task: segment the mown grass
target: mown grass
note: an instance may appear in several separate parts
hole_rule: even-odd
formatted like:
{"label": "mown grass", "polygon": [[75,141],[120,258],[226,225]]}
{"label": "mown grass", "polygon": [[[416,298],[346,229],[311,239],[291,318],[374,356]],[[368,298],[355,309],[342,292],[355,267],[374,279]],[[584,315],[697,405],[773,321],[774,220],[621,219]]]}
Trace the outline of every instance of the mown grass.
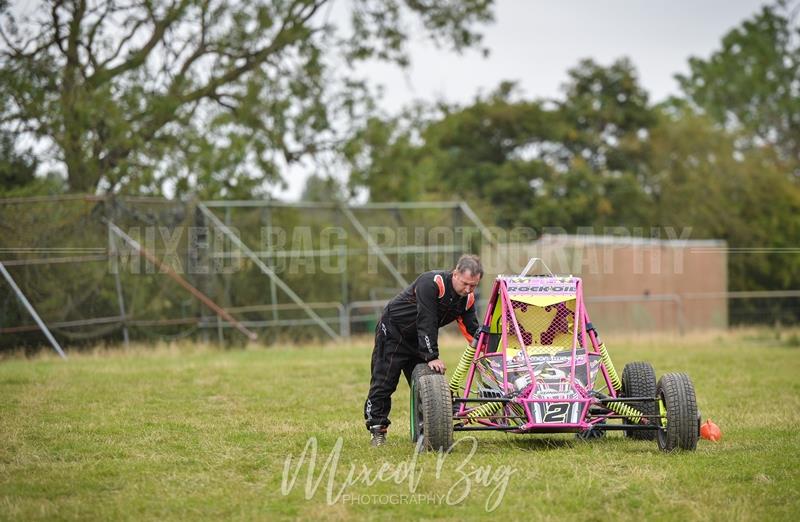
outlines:
{"label": "mown grass", "polygon": [[[790,520],[800,516],[800,382],[800,348],[763,331],[676,339],[606,340],[619,371],[627,360],[649,360],[660,374],[683,369],[693,377],[702,413],[719,424],[725,436],[719,444],[701,441],[695,453],[661,454],[653,442],[627,440],[615,433],[601,441],[583,442],[566,435],[534,436],[477,433],[477,450],[470,458],[471,439],[460,433],[455,451],[443,459],[437,475],[437,454],[414,456],[408,437],[408,388],[402,381],[396,395],[388,447],[371,450],[360,413],[369,377],[369,342],[345,347],[264,348],[224,351],[196,345],[74,354],[66,362],[45,354],[34,359],[8,358],[0,362],[0,519],[262,519],[383,520],[410,519],[629,520],[633,519]],[[311,436],[319,445],[315,478],[341,437],[341,448],[328,500],[328,475],[306,496],[307,467],[302,468],[292,489],[282,488],[284,461],[301,454]],[[385,463],[384,479],[415,463],[415,474],[398,484],[391,480],[345,487],[349,466],[376,474]],[[442,350],[451,368],[461,354],[459,343]]]}

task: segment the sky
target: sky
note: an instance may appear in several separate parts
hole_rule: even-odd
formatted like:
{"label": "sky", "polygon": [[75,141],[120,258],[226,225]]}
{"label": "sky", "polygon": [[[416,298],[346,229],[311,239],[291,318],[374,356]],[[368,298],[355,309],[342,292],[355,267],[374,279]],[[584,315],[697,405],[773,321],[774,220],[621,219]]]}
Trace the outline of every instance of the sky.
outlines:
{"label": "sky", "polygon": [[[487,59],[474,49],[461,55],[435,49],[432,44],[416,37],[411,46],[412,65],[404,71],[389,65],[372,63],[364,66],[359,72],[384,87],[384,98],[379,106],[386,112],[395,113],[416,99],[466,104],[473,100],[477,94],[490,92],[505,80],[516,81],[525,98],[559,98],[568,70],[584,58],[591,58],[605,66],[622,56],[629,56],[638,71],[641,84],[650,93],[651,101],[658,102],[679,91],[674,74],[688,72],[688,59],[692,56],[706,58],[719,47],[723,35],[758,11],[768,2],[751,0],[593,0],[496,0],[495,23],[484,28],[484,44],[491,51]],[[277,195],[283,199],[297,199],[302,192],[306,174],[289,176],[289,187]]]}

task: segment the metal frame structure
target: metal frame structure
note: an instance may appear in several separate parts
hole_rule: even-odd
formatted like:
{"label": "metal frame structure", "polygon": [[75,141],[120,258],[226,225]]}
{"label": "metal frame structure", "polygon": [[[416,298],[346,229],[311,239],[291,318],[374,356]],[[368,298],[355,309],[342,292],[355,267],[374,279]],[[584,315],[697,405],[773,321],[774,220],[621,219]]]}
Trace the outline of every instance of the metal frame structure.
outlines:
{"label": "metal frame structure", "polygon": [[[113,271],[119,315],[67,321],[53,321],[52,326],[66,328],[105,324],[118,324],[122,331],[125,345],[130,343],[129,327],[185,324],[203,328],[217,329],[222,339],[222,329],[234,327],[253,340],[256,335],[247,328],[317,325],[329,337],[334,340],[350,336],[351,319],[365,319],[352,317],[352,311],[356,302],[350,303],[346,295],[346,270],[342,279],[343,301],[333,306],[329,303],[306,303],[268,264],[269,260],[294,256],[339,257],[346,261],[350,255],[374,254],[401,288],[409,283],[388,257],[389,254],[402,254],[459,253],[461,247],[456,245],[381,247],[353,211],[360,210],[392,211],[429,209],[438,210],[452,210],[461,214],[477,229],[484,241],[495,242],[491,232],[465,202],[388,202],[353,205],[334,203],[285,202],[270,200],[218,201],[186,201],[184,205],[194,205],[199,214],[233,243],[269,279],[272,304],[255,306],[274,313],[271,321],[239,321],[228,313],[252,311],[254,307],[222,307],[163,263],[106,217],[99,217],[109,230],[108,244],[106,248],[89,249],[91,255],[50,256],[27,259],[9,259],[4,262],[9,266],[23,266],[111,261],[117,269]],[[272,227],[270,208],[328,209],[340,212],[367,245],[367,250],[346,247],[326,250],[279,250],[255,251],[230,230],[230,208],[263,208],[266,212],[266,226]],[[206,316],[152,321],[137,319],[127,314],[122,283],[119,276],[119,259],[122,254],[113,237],[119,238],[177,282],[217,315],[216,322]],[[52,203],[62,202],[102,202],[111,199],[106,196],[82,195],[62,195],[56,196],[0,199],[0,204]],[[35,314],[39,326],[25,325],[9,326],[0,324],[0,333],[18,333],[42,329],[52,344],[55,340],[43,321]],[[139,197],[123,197],[119,199],[127,203],[177,203],[161,198]],[[283,319],[279,317],[279,310],[302,310],[309,319]],[[315,308],[337,308],[337,317],[320,317]],[[277,304],[278,288],[291,299],[292,304]],[[225,222],[211,209],[222,209],[226,211]],[[329,324],[332,320],[339,323],[339,332],[334,331]]]}
{"label": "metal frame structure", "polygon": [[67,358],[63,350],[51,333],[44,322],[11,276],[6,269],[2,262],[0,262],[0,272],[6,280],[19,299],[30,314],[34,319],[38,327],[44,334],[52,346],[54,348],[61,358],[66,359]]}
{"label": "metal frame structure", "polygon": [[[70,328],[97,325],[119,325],[126,345],[130,338],[129,328],[168,325],[188,325],[208,331],[215,329],[221,340],[225,329],[236,328],[252,339],[251,329],[290,326],[317,326],[332,340],[350,337],[353,323],[373,321],[377,312],[386,304],[386,299],[351,300],[348,294],[348,271],[344,270],[341,277],[341,301],[322,303],[306,302],[274,269],[273,261],[297,256],[338,258],[347,266],[349,256],[374,255],[398,286],[405,286],[407,282],[400,270],[390,260],[389,255],[460,253],[461,245],[398,246],[382,247],[356,212],[363,210],[394,212],[405,210],[449,210],[476,230],[485,244],[497,245],[497,241],[489,229],[465,202],[389,202],[354,205],[335,203],[284,202],[269,200],[178,202],[158,198],[124,197],[120,201],[133,204],[182,204],[196,210],[196,215],[218,230],[238,248],[269,280],[270,303],[245,306],[221,306],[209,297],[211,293],[202,291],[185,280],[175,280],[217,315],[188,316],[153,320],[134,317],[128,314],[119,273],[114,273],[114,287],[117,297],[118,314],[74,320],[52,321],[49,326],[55,328]],[[231,231],[231,211],[235,208],[258,208],[263,210],[263,222],[268,229],[276,225],[271,210],[280,208],[311,209],[326,209],[337,212],[366,244],[366,248],[347,246],[328,249],[276,250],[267,242],[265,250],[253,248]],[[103,262],[118,263],[122,254],[111,236],[120,237],[130,245],[129,237],[108,219],[109,239],[106,247],[75,249],[47,249],[47,255],[34,258],[0,259],[0,270],[36,323],[24,325],[0,325],[0,334],[42,331],[59,354],[64,353],[48,329],[48,324],[40,317],[14,281],[6,268],[40,265]],[[586,298],[586,302],[639,303],[662,301],[673,303],[676,309],[677,325],[681,334],[685,330],[683,308],[686,301],[711,299],[800,298],[800,290],[748,292],[722,292],[695,294],[618,295]],[[72,202],[101,202],[111,199],[104,196],[63,195],[65,196],[0,199],[0,205]],[[271,312],[270,320],[242,320],[234,318],[235,314],[253,311]],[[282,311],[302,311],[305,317],[281,317]],[[288,296],[291,303],[278,303],[279,290]],[[37,249],[22,249],[18,253],[30,254],[43,253]],[[140,244],[138,252],[156,265],[160,265],[144,253]],[[226,215],[223,219],[214,212],[222,210]],[[156,252],[148,252],[155,259]],[[215,254],[225,256],[231,253]]]}
{"label": "metal frame structure", "polygon": [[[174,280],[204,304],[214,311],[218,316],[233,326],[252,341],[257,340],[257,335],[249,330],[233,317],[223,308],[219,306],[207,296],[189,283],[169,266],[162,262],[154,255],[109,220],[101,218],[108,226],[110,233],[122,239],[148,260],[158,267],[168,276]],[[115,279],[121,316],[125,316],[124,302],[117,269]],[[115,243],[109,237],[112,251],[118,254]],[[125,338],[127,339],[127,330],[124,323]]]}
{"label": "metal frame structure", "polygon": [[[375,255],[392,276],[400,288],[407,286],[408,282],[387,256],[388,253],[403,254],[439,252],[443,251],[456,253],[461,250],[455,246],[445,247],[437,246],[384,248],[380,246],[364,225],[354,214],[352,210],[382,210],[386,211],[430,209],[439,210],[453,209],[464,214],[480,233],[483,239],[494,244],[495,240],[491,232],[466,203],[462,201],[450,202],[387,202],[352,205],[337,203],[278,202],[271,200],[224,200],[216,201],[197,202],[197,206],[200,211],[212,224],[223,232],[270,279],[272,300],[276,301],[274,286],[280,287],[309,317],[315,324],[319,325],[328,336],[335,340],[350,336],[350,313],[351,305],[343,294],[343,310],[339,317],[340,331],[338,335],[270,268],[261,260],[284,256],[298,255],[320,257],[343,257],[368,253]],[[347,248],[292,251],[255,251],[229,230],[229,226],[213,213],[212,209],[225,209],[226,213],[232,208],[264,208],[327,209],[341,212],[368,246],[366,252]],[[281,322],[276,315],[270,325],[291,324]],[[273,225],[268,219],[267,230]],[[343,279],[342,286],[347,286]],[[266,237],[270,238],[271,234],[267,233]]]}
{"label": "metal frame structure", "polygon": [[247,257],[251,259],[262,272],[269,277],[271,281],[278,286],[299,306],[322,328],[325,333],[335,340],[338,338],[337,334],[309,307],[302,300],[283,280],[276,275],[274,271],[270,268],[239,238],[215,215],[202,202],[198,202],[198,207],[203,214],[241,249]]}

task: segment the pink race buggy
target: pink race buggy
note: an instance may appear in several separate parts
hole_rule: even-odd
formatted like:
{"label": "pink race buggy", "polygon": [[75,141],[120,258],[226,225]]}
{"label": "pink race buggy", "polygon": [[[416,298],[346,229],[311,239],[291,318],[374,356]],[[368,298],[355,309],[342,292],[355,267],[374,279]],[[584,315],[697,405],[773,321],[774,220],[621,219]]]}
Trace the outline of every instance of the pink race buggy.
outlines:
{"label": "pink race buggy", "polygon": [[454,431],[509,431],[515,433],[575,433],[582,438],[602,437],[609,430],[623,430],[628,438],[655,440],[662,451],[695,450],[699,434],[700,420],[693,384],[685,373],[667,373],[657,382],[653,367],[644,361],[626,364],[620,378],[586,310],[581,278],[547,275],[527,276],[538,259],[533,258],[519,276],[498,276],[492,288],[483,324],[461,358],[450,380],[421,364],[413,371],[411,387],[411,440],[421,448],[446,450],[452,445]]}

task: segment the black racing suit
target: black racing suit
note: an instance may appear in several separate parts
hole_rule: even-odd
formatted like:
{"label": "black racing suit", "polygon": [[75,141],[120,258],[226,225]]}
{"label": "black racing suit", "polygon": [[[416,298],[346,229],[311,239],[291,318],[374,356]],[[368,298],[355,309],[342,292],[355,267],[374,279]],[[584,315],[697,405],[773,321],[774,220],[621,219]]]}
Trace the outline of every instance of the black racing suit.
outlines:
{"label": "black racing suit", "polygon": [[479,327],[473,294],[463,297],[459,296],[452,287],[452,273],[444,271],[430,271],[422,274],[407,288],[388,303],[376,328],[375,342],[371,364],[371,379],[368,397],[365,403],[364,414],[367,428],[375,425],[388,426],[390,422],[391,396],[396,389],[401,370],[410,384],[411,374],[415,366],[439,358],[438,343],[438,329],[458,319],[463,330],[473,337]]}

